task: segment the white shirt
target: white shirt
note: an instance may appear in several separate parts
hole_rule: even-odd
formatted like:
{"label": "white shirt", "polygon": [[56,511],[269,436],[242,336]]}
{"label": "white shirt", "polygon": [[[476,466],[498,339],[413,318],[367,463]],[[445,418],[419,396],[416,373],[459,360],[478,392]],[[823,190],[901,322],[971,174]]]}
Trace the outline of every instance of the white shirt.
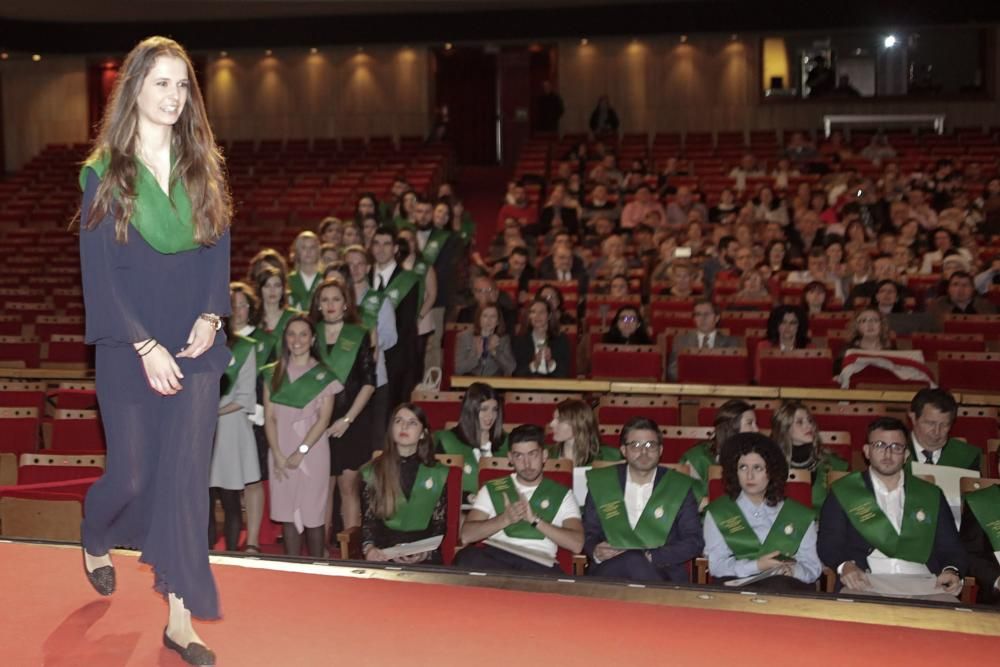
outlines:
{"label": "white shirt", "polygon": [[397,265],[393,259],[386,267],[380,269],[376,268],[375,276],[376,282],[375,287],[377,290],[380,286],[378,283],[381,278],[381,286],[383,289],[387,287],[391,277]]}
{"label": "white shirt", "polygon": [[432,231],[432,228],[427,230],[417,230],[416,235],[418,250],[422,252],[426,246]]}
{"label": "white shirt", "polygon": [[[507,535],[502,529],[488,538],[485,542],[502,549],[504,545],[510,545],[518,548],[541,552],[554,559],[559,547],[547,537],[540,539],[513,538]],[[550,524],[557,527],[562,527],[567,519],[581,519],[581,513],[571,490],[565,494],[558,510]],[[477,493],[473,503],[473,509],[480,511],[487,515],[487,520],[496,517],[497,513],[488,489],[484,485]],[[514,487],[521,496],[529,501],[538,486],[526,486],[520,483],[515,474],[511,474]]]}
{"label": "white shirt", "polygon": [[697,333],[698,339],[698,348],[714,348],[715,340],[717,331],[714,331],[709,334],[705,334],[700,332]]}
{"label": "white shirt", "polygon": [[[881,480],[875,475],[870,475],[876,501],[879,507],[886,516],[896,532],[900,534],[904,511],[905,499],[905,492],[902,472],[899,472],[899,485],[893,490],[889,490]],[[868,557],[869,570],[875,574],[917,574],[926,575],[931,573],[925,564],[889,557],[876,548]]]}
{"label": "white shirt", "polygon": [[[542,360],[536,364],[533,362],[529,364],[529,368],[533,368],[533,372],[543,375],[551,374],[556,370],[557,364],[554,358],[547,362],[543,357]],[[536,352],[543,347],[547,343],[547,339],[540,340],[532,334],[532,339],[534,344],[534,348]]]}
{"label": "white shirt", "polygon": [[630,470],[626,469],[626,478],[624,492],[624,500],[630,527],[634,529],[651,496],[654,489],[655,475],[651,478],[649,482],[642,484],[632,481]]}
{"label": "white shirt", "polygon": [[317,277],[318,273],[307,274],[303,271],[299,271],[299,275],[303,283],[307,290],[311,289],[313,284]]}
{"label": "white shirt", "polygon": [[[920,463],[927,463],[923,450],[925,449],[919,442],[915,434],[912,434],[915,456],[913,460]],[[943,452],[943,447],[936,450],[931,451],[932,462],[937,465]]]}

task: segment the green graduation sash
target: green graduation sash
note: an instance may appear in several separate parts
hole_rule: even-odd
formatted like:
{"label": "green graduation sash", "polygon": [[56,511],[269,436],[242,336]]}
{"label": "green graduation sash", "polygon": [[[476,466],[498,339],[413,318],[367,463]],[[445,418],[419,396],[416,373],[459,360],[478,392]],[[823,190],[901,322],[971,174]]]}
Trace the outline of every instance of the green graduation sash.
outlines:
{"label": "green graduation sash", "polygon": [[624,500],[624,490],[619,480],[618,466],[593,469],[587,472],[588,488],[596,507],[606,540],[612,547],[620,549],[645,549],[662,547],[666,541],[679,509],[692,485],[692,478],[672,470],[668,471],[656,486],[634,529],[630,527]]}
{"label": "green graduation sash", "polygon": [[376,330],[379,311],[383,302],[383,298],[381,294],[373,288],[369,288],[362,299],[359,308],[362,321],[365,327],[370,330]]}
{"label": "green graduation sash", "polygon": [[[528,502],[536,517],[547,523],[551,523],[569,489],[543,476]],[[511,475],[505,476],[491,480],[485,484],[498,516],[502,514],[506,505],[517,502],[520,498]],[[523,520],[504,528],[504,532],[508,537],[524,539],[542,539],[546,536],[536,528]]]}
{"label": "green graduation sash", "polygon": [[[979,471],[981,466],[981,450],[977,447],[968,443],[964,440],[959,438],[950,438],[942,449],[937,465],[956,467]],[[918,452],[911,439],[910,448],[911,457],[907,462],[907,471],[911,463],[916,462],[920,463],[924,462],[922,452]]]}
{"label": "green graduation sash", "polygon": [[995,552],[1000,552],[1000,486],[995,485],[965,495],[964,499],[987,537]]}
{"label": "green graduation sash", "polygon": [[433,433],[438,449],[443,453],[462,456],[464,461],[462,481],[462,490],[467,493],[475,493],[479,487],[479,466],[474,452],[474,448],[464,442],[451,430],[440,430]]}
{"label": "green graduation sash", "polygon": [[[378,313],[385,299],[389,299],[394,309],[398,308],[399,304],[408,294],[413,287],[422,285],[422,278],[413,271],[402,270],[393,278],[382,292],[371,287],[362,300],[360,307],[363,322],[367,328],[374,329],[377,323]],[[422,295],[418,295],[418,311],[422,301]]]}
{"label": "green graduation sash", "polygon": [[231,390],[237,378],[239,373],[246,361],[251,350],[255,349],[257,342],[255,339],[237,334],[235,334],[231,348],[232,359],[222,377],[221,392],[223,396],[227,395]]}
{"label": "green graduation sash", "polygon": [[709,504],[707,510],[711,515],[727,544],[737,559],[748,560],[760,558],[762,555],[778,551],[785,557],[795,557],[805,533],[814,520],[814,511],[790,499],[786,499],[763,543],[759,541],[757,535],[747,523],[745,516],[736,502],[728,496],[722,496]]}
{"label": "green graduation sash", "polygon": [[913,562],[926,563],[931,554],[937,525],[940,502],[940,492],[936,486],[908,474],[904,474],[904,487],[905,493],[904,512],[900,533],[896,532],[892,524],[877,504],[873,491],[866,486],[861,472],[855,472],[837,481],[832,487],[832,491],[844,510],[850,522],[866,541],[890,558],[897,558]]}
{"label": "green graduation sash", "polygon": [[476,224],[468,211],[464,211],[461,220],[460,230],[459,233],[463,241],[468,242],[472,240],[475,236]]}
{"label": "green graduation sash", "polygon": [[820,508],[825,500],[828,492],[827,479],[830,471],[847,471],[850,465],[840,457],[831,452],[827,452],[821,458],[813,472],[812,497],[812,508]]}
{"label": "green graduation sash", "polygon": [[706,441],[698,444],[687,450],[681,457],[679,462],[690,465],[697,473],[700,479],[692,479],[694,492],[697,500],[700,502],[703,498],[707,496],[709,468],[716,463],[710,449],[710,443]]}
{"label": "green graduation sash", "polygon": [[[150,246],[162,254],[173,254],[197,248],[200,244],[195,241],[191,202],[181,179],[171,177],[169,198],[163,190],[153,175],[141,160],[135,158],[137,167],[134,187],[137,195],[133,203],[133,213],[129,222]],[[110,162],[110,156],[105,154],[100,159],[83,164],[78,180],[82,191],[86,186],[86,170],[91,169],[100,179],[105,175]],[[171,151],[171,171],[175,165],[176,158]]]}
{"label": "green graduation sash", "polygon": [[615,462],[622,461],[623,457],[619,448],[602,445],[599,449],[596,460],[602,461]]}
{"label": "green graduation sash", "polygon": [[254,332],[254,338],[257,342],[256,359],[258,373],[271,362],[273,353],[278,347],[289,320],[294,316],[302,314],[301,312],[291,308],[285,308],[280,317],[278,322],[273,330],[269,332],[259,325]]}
{"label": "green graduation sash", "polygon": [[[272,393],[270,397],[271,402],[301,409],[308,405],[323,389],[337,379],[332,371],[320,362],[293,382],[289,381],[287,372],[278,391]],[[265,382],[270,386],[277,362],[265,366],[262,370]]]}
{"label": "green graduation sash", "polygon": [[345,322],[335,344],[331,346],[327,345],[325,334],[325,323],[321,321],[317,326],[316,343],[316,351],[320,359],[333,373],[338,381],[345,383],[361,348],[367,342],[367,330],[361,326]]}
{"label": "green graduation sash", "polygon": [[[392,517],[383,521],[385,526],[398,532],[414,532],[424,530],[428,527],[435,507],[445,487],[448,474],[448,467],[441,464],[430,467],[420,464],[409,498],[403,495],[398,501],[396,510]],[[362,469],[362,476],[366,484],[372,484],[372,474],[371,465],[367,464]]]}
{"label": "green graduation sash", "polygon": [[430,235],[424,249],[421,254],[422,259],[428,266],[433,266],[442,249],[450,236],[449,231],[442,229],[435,229]]}
{"label": "green graduation sash", "polygon": [[290,302],[293,307],[307,312],[311,305],[311,301],[314,291],[322,281],[319,275],[315,276],[311,288],[306,288],[303,278],[298,271],[293,271],[288,274],[288,282],[290,293]]}

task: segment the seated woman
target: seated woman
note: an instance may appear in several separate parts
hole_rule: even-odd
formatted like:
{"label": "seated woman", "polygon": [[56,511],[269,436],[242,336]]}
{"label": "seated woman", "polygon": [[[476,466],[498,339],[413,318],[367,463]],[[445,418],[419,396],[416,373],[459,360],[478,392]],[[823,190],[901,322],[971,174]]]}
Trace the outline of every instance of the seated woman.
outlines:
{"label": "seated woman", "polygon": [[808,328],[808,317],[802,307],[784,304],[773,308],[769,317],[766,330],[767,339],[757,344],[754,368],[754,382],[759,382],[761,373],[760,366],[760,358],[763,351],[770,350],[778,350],[785,352],[809,347]]}
{"label": "seated woman", "polygon": [[455,373],[462,375],[470,375],[486,377],[497,376],[510,376],[514,371],[516,365],[510,340],[506,334],[504,322],[497,303],[489,303],[478,307],[472,328],[460,332],[456,338],[454,355]]}
{"label": "seated woman", "polygon": [[890,279],[883,279],[877,283],[869,305],[879,310],[882,314],[887,315],[895,313],[902,313],[906,312],[906,308],[902,291],[897,283]]}
{"label": "seated woman", "polygon": [[557,325],[573,325],[577,323],[577,319],[575,313],[567,312],[564,308],[564,298],[561,291],[555,287],[550,285],[545,285],[536,292],[535,298],[544,300],[549,306],[551,312],[551,316]]}
{"label": "seated woman", "polygon": [[866,307],[856,313],[854,318],[850,322],[848,330],[848,341],[834,359],[834,373],[839,374],[842,368],[845,354],[849,349],[859,349],[869,351],[895,350],[895,346],[890,337],[890,329],[887,318],[877,308]]}
{"label": "seated woman", "polygon": [[[774,299],[772,294],[768,291],[766,282],[763,275],[759,269],[750,269],[740,274],[738,285],[738,291],[731,296],[732,305],[735,309],[739,309],[739,302],[769,302],[773,303]],[[745,305],[743,309],[747,309]]]}
{"label": "seated woman", "polygon": [[777,591],[801,591],[814,590],[813,585],[823,570],[816,550],[817,532],[814,511],[784,496],[788,465],[778,446],[767,437],[757,433],[737,434],[727,441],[721,458],[725,494],[708,505],[704,521],[705,553],[709,562],[709,572],[719,581],[745,577],[772,570],[773,575],[754,584],[754,588]]}
{"label": "seated woman", "polygon": [[329,491],[330,451],[326,432],[333,412],[334,396],[344,388],[332,372],[317,359],[313,352],[316,341],[315,330],[310,320],[303,315],[296,315],[288,322],[284,333],[279,360],[263,369],[265,430],[270,450],[269,468],[271,507],[271,520],[282,523],[285,554],[295,556],[301,555],[301,533],[305,533],[309,555],[314,558],[324,557],[325,516]]}
{"label": "seated woman", "polygon": [[434,439],[437,451],[448,454],[461,455],[464,459],[463,482],[463,493],[475,494],[479,487],[479,471],[478,462],[482,457],[499,456],[506,456],[508,452],[507,435],[504,431],[502,413],[503,409],[502,396],[490,385],[480,382],[474,382],[467,388],[461,405],[458,424],[452,430],[439,430],[434,433]]}
{"label": "seated woman", "polygon": [[652,345],[653,341],[639,309],[637,306],[626,305],[619,308],[609,329],[602,337],[602,343],[611,344],[634,345]]}
{"label": "seated woman", "polygon": [[528,306],[528,332],[514,338],[513,346],[516,363],[515,375],[521,377],[569,377],[570,345],[565,335],[559,332],[558,325],[554,322],[548,301],[537,297]]}
{"label": "seated woman", "polygon": [[615,298],[625,299],[631,296],[631,291],[628,278],[623,274],[616,274],[610,279],[608,287],[608,296]]}
{"label": "seated woman", "polygon": [[850,468],[848,462],[822,446],[819,426],[807,407],[799,401],[792,400],[783,402],[772,418],[772,438],[782,451],[791,468],[809,470],[812,476],[812,504],[817,510],[825,500],[828,488],[827,479],[830,471],[846,471]]}
{"label": "seated woman", "polygon": [[587,496],[586,472],[595,460],[602,461],[622,461],[622,456],[619,448],[604,446],[601,442],[598,424],[591,406],[584,401],[577,399],[567,399],[557,404],[549,426],[555,446],[549,450],[549,459],[568,459],[573,461],[574,467],[573,487],[575,496],[579,505],[583,505]]}
{"label": "seated woman", "polygon": [[419,406],[409,403],[401,403],[391,413],[383,454],[362,469],[365,485],[363,493],[362,550],[366,561],[391,561],[410,564],[423,562],[441,563],[440,547],[408,555],[388,556],[383,549],[444,535],[447,524],[447,487],[448,467],[437,462],[434,453],[434,446],[426,415]]}
{"label": "seated woman", "polygon": [[669,288],[661,290],[661,295],[672,297],[678,299],[689,299],[693,298],[695,294],[694,290],[695,272],[693,265],[686,260],[677,260],[670,267],[668,271],[668,276],[671,283]]}
{"label": "seated woman", "polygon": [[696,480],[692,488],[699,503],[707,496],[709,467],[719,463],[721,446],[736,433],[759,432],[753,406],[747,402],[739,399],[731,399],[720,406],[716,414],[712,439],[698,444],[687,450],[681,457],[679,463],[690,465],[692,477]]}
{"label": "seated woman", "polygon": [[805,286],[802,293],[801,305],[805,310],[808,317],[829,311],[828,303],[829,297],[829,290],[825,284],[819,281],[812,281]]}

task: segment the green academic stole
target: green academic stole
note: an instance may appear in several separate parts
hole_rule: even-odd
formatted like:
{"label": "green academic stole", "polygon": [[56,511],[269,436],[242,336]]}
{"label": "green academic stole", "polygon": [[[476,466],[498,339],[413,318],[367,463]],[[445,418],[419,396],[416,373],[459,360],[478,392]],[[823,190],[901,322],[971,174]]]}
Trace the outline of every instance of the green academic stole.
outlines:
{"label": "green academic stole", "polygon": [[[197,248],[201,245],[195,241],[192,214],[192,206],[183,182],[172,173],[176,163],[176,156],[171,152],[170,196],[165,193],[151,172],[138,158],[134,158],[136,165],[134,188],[136,195],[133,201],[133,211],[129,222],[150,246],[162,254],[173,254]],[[86,188],[86,172],[89,168],[102,180],[110,163],[110,156],[105,152],[99,159],[86,163],[81,170],[79,180],[81,190]],[[116,191],[115,196],[121,197]]]}
{"label": "green academic stole", "polygon": [[698,501],[707,496],[708,488],[708,476],[710,466],[716,463],[710,449],[710,443],[706,441],[698,444],[687,450],[681,457],[679,462],[683,464],[689,464],[697,473],[700,479],[692,479],[694,493]]}
{"label": "green academic stole", "polygon": [[748,524],[744,515],[736,502],[727,496],[722,496],[709,504],[707,510],[711,515],[724,539],[735,557],[742,560],[756,559],[766,554],[778,551],[785,557],[795,557],[805,533],[814,520],[814,511],[790,499],[786,499],[763,543],[759,541],[756,534]]}
{"label": "green academic stole", "polygon": [[[435,507],[445,487],[448,474],[448,467],[441,464],[430,467],[420,464],[409,498],[404,496],[400,498],[393,516],[383,521],[386,527],[399,532],[412,532],[424,530],[428,527]],[[362,467],[362,476],[366,484],[372,484],[371,464]]]}
{"label": "green academic stole", "polygon": [[901,530],[899,534],[877,504],[873,491],[865,485],[861,472],[855,472],[837,481],[831,489],[847,515],[850,522],[866,541],[890,558],[897,558],[913,562],[924,563],[929,559],[933,546],[940,504],[940,491],[934,485],[908,474],[904,475],[905,502]]}
{"label": "green academic stole", "polygon": [[321,321],[317,326],[316,345],[319,358],[333,373],[337,380],[345,384],[360,350],[367,340],[367,330],[362,326],[348,323],[344,323],[336,342],[333,346],[328,346],[325,341],[325,323]]}
{"label": "green academic stole", "polygon": [[222,378],[222,395],[224,396],[230,392],[235,382],[240,371],[248,358],[250,351],[254,349],[257,344],[255,339],[237,334],[235,333],[231,350],[232,358]]}
{"label": "green academic stole", "polygon": [[398,308],[399,305],[413,287],[418,285],[420,281],[420,277],[412,271],[402,270],[392,279],[384,291],[384,298],[388,298],[394,308]]}
{"label": "green academic stole", "polygon": [[[271,393],[270,398],[271,402],[301,409],[308,405],[323,389],[337,379],[332,371],[323,364],[319,363],[294,381],[290,382],[286,372],[278,391]],[[265,366],[262,370],[265,382],[270,386],[277,362]]]}
{"label": "green academic stole", "polygon": [[624,500],[624,490],[619,480],[619,471],[617,466],[593,469],[587,472],[588,488],[594,501],[606,540],[612,547],[622,549],[645,549],[662,547],[666,541],[679,509],[692,485],[692,480],[687,476],[672,470],[666,473],[654,489],[634,529],[630,527]]}
{"label": "green academic stole", "polygon": [[301,314],[299,311],[289,308],[285,308],[282,313],[274,329],[269,332],[265,330],[260,325],[254,332],[254,338],[257,342],[256,359],[258,374],[270,362],[273,352],[278,348],[289,320],[295,316]]}
{"label": "green academic stole", "polygon": [[813,472],[812,497],[812,504],[813,508],[817,508],[821,507],[826,498],[828,490],[827,479],[830,471],[847,471],[849,468],[849,464],[834,453],[827,452],[820,459]]}
{"label": "green academic stole", "polygon": [[321,281],[319,276],[314,277],[312,288],[306,288],[303,279],[298,271],[293,271],[287,275],[290,292],[290,297],[291,305],[304,311],[308,312],[311,306],[311,299],[314,292]]}
{"label": "green academic stole", "polygon": [[441,430],[434,433],[434,437],[440,450],[447,454],[458,455],[462,456],[464,461],[462,481],[462,488],[464,492],[473,493],[477,491],[479,487],[478,477],[479,473],[479,468],[473,447],[464,442],[451,430]]}
{"label": "green academic stole", "polygon": [[[543,476],[541,481],[534,491],[529,502],[535,516],[543,521],[551,524],[565,496],[569,492],[568,488]],[[507,475],[489,481],[485,484],[497,515],[501,515],[508,504],[512,504],[520,500],[519,494],[511,475]],[[542,539],[546,536],[526,521],[522,520],[505,528],[504,532],[508,537],[524,539]]]}
{"label": "green academic stole", "polygon": [[996,552],[1000,552],[1000,486],[994,485],[965,495],[964,499]]}
{"label": "green academic stole", "polygon": [[447,241],[450,236],[449,231],[442,229],[435,229],[430,235],[421,254],[423,260],[428,266],[433,266],[436,260]]}
{"label": "green academic stole", "polygon": [[426,282],[429,265],[422,260],[416,261],[412,270],[419,278],[418,286],[419,302],[422,306],[424,300],[424,296],[426,288]]}
{"label": "green academic stole", "polygon": [[623,457],[619,448],[601,445],[595,460],[602,461],[615,462],[622,461]]}
{"label": "green academic stole", "polygon": [[379,311],[383,302],[383,296],[379,291],[371,288],[365,294],[359,306],[362,321],[365,327],[370,330],[375,330],[377,326]]}
{"label": "green academic stole", "polygon": [[464,211],[461,221],[459,233],[463,241],[468,243],[475,237],[476,225],[468,211]]}
{"label": "green academic stole", "polygon": [[959,438],[950,438],[943,449],[937,465],[949,466],[979,471],[982,453],[980,449]]}

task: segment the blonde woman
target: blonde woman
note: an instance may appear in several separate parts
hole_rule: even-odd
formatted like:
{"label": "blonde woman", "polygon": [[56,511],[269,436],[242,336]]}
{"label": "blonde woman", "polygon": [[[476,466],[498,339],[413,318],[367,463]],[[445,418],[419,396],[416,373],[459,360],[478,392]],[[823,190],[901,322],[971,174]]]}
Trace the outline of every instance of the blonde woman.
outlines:
{"label": "blonde woman", "polygon": [[791,469],[803,469],[811,472],[813,481],[812,506],[817,509],[822,506],[827,494],[827,478],[830,471],[846,471],[849,467],[848,462],[822,447],[819,426],[807,407],[799,401],[785,401],[772,417],[772,438],[781,449]]}

